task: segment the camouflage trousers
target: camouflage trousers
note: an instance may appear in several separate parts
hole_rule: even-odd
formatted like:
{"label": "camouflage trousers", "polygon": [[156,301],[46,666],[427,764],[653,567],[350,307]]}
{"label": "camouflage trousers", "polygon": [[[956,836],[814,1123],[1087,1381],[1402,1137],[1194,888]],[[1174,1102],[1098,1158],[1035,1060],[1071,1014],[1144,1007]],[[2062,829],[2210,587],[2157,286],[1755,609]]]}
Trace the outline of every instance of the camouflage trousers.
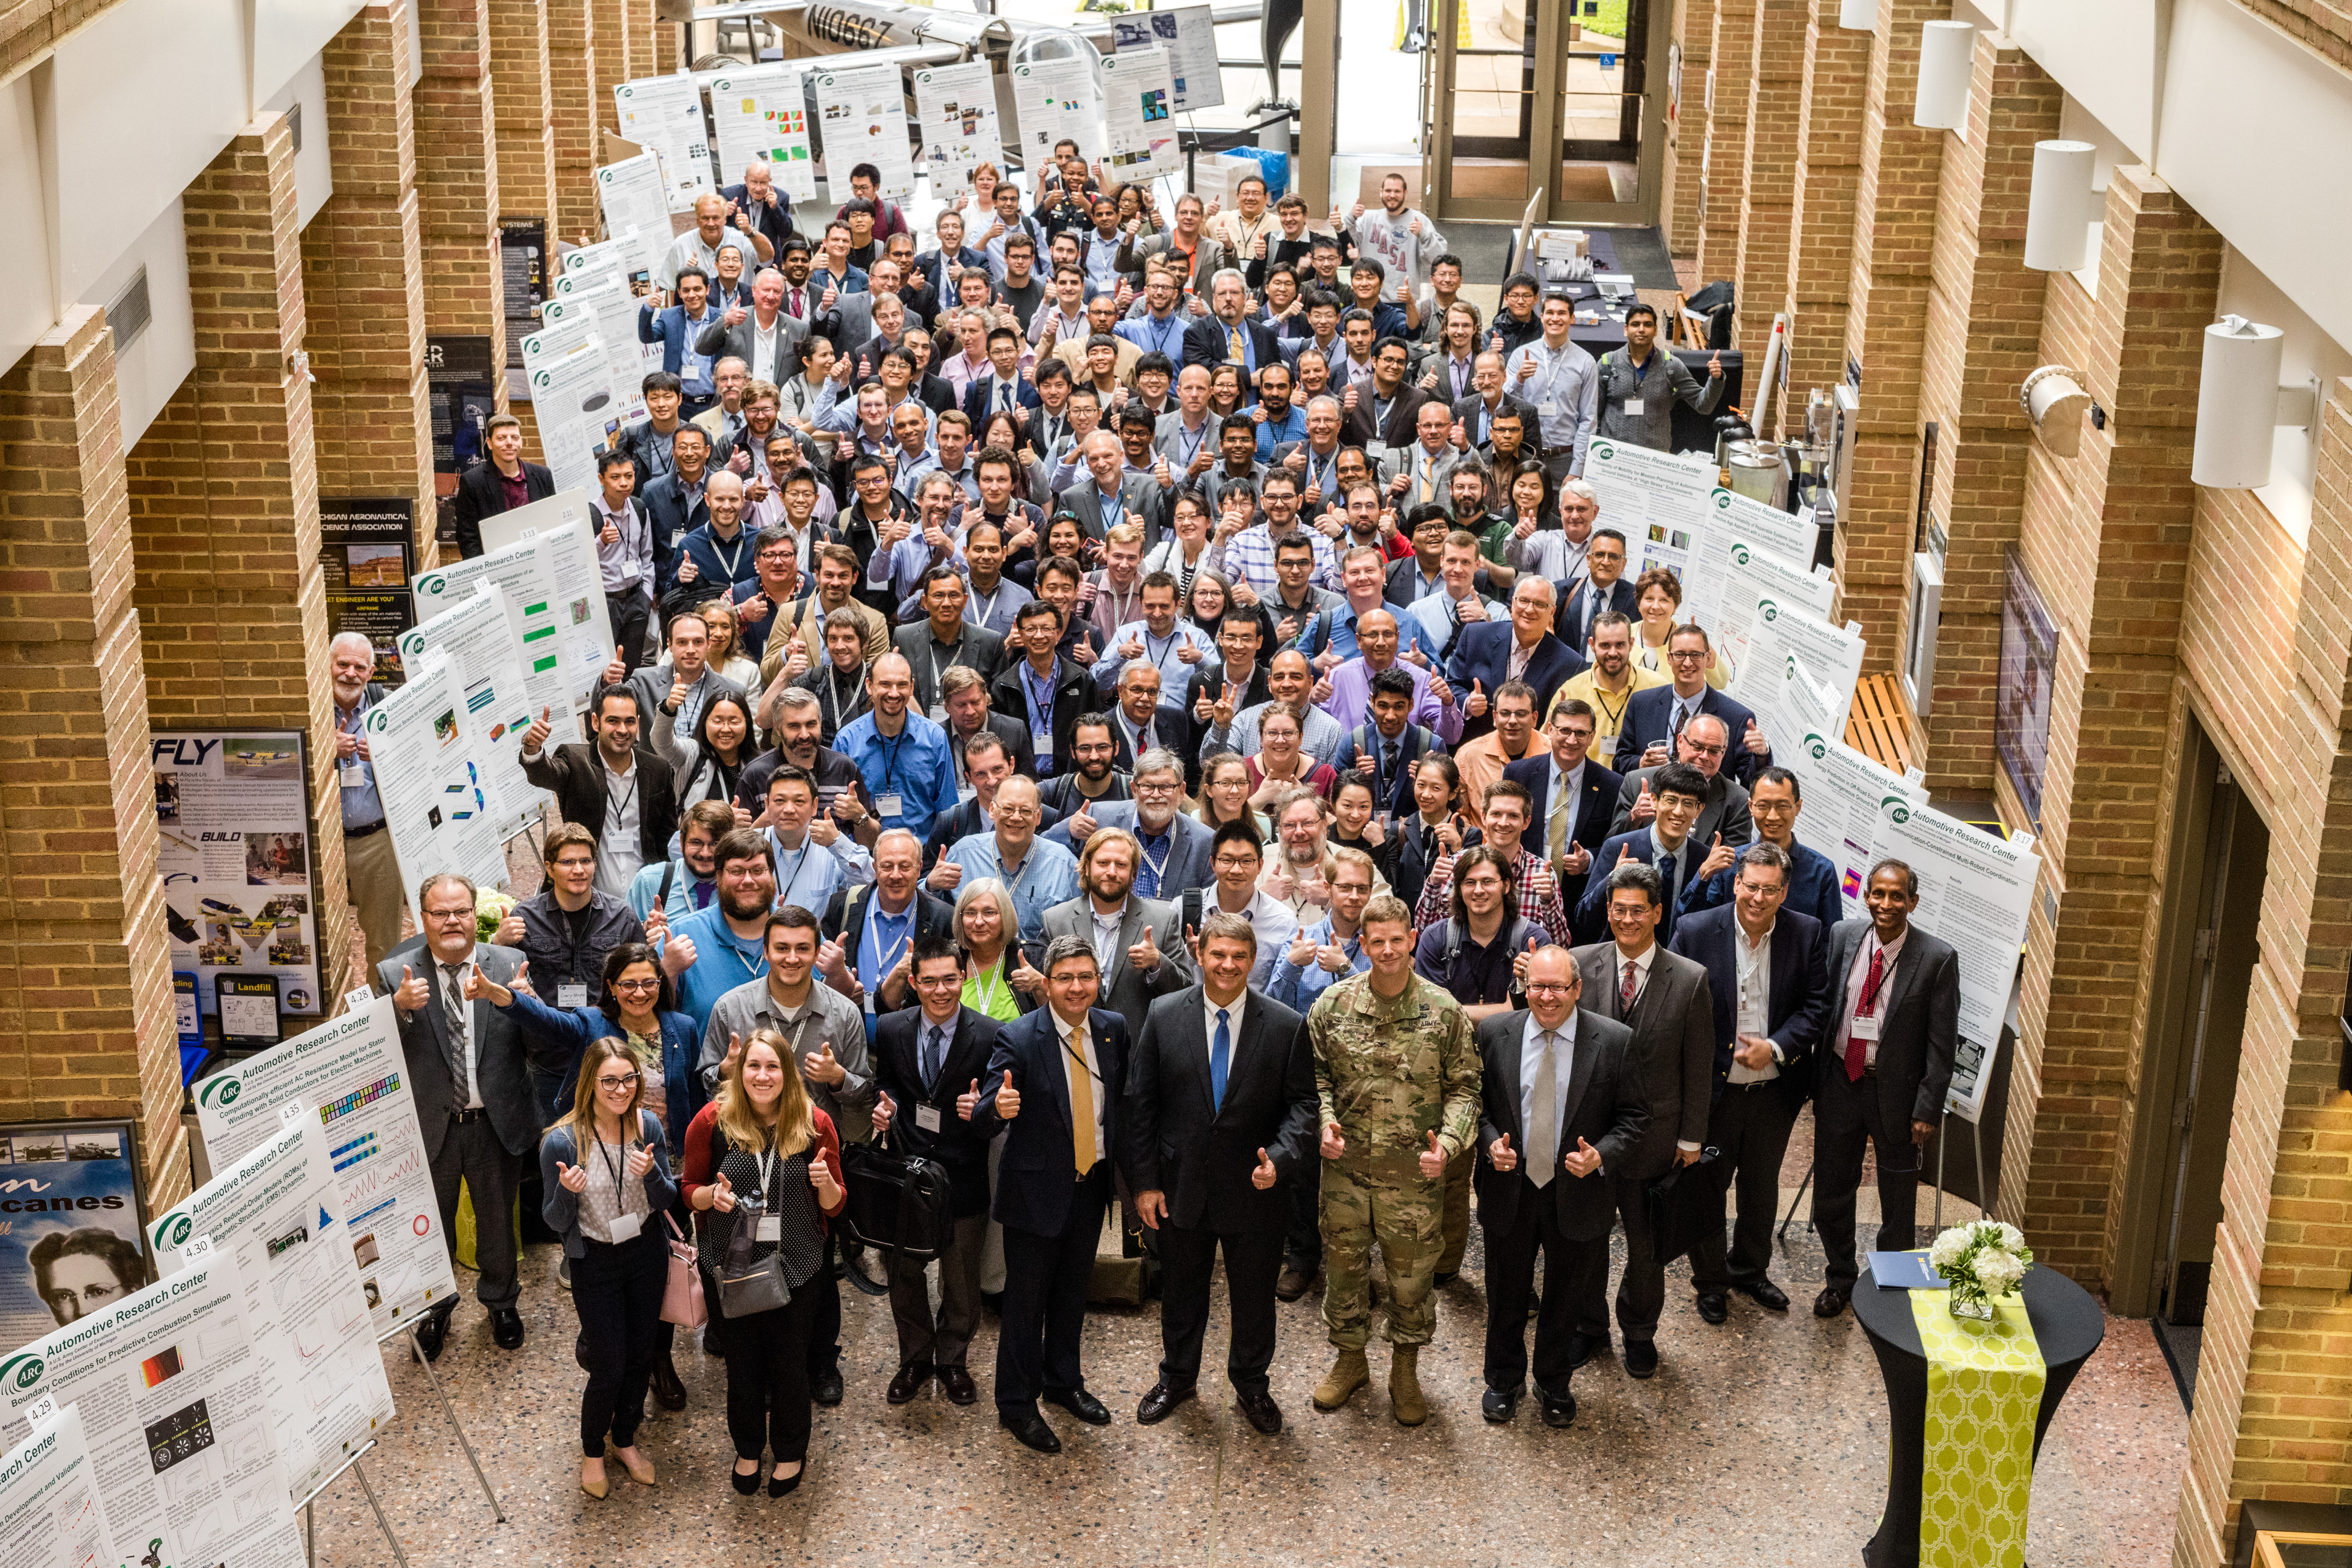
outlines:
{"label": "camouflage trousers", "polygon": [[1323,1314],[1331,1344],[1345,1349],[1362,1349],[1369,1341],[1371,1314],[1371,1247],[1377,1238],[1382,1257],[1387,1294],[1386,1338],[1394,1345],[1418,1346],[1432,1342],[1436,1319],[1432,1283],[1443,1246],[1443,1200],[1441,1184],[1423,1180],[1407,1166],[1385,1163],[1377,1170],[1343,1159],[1323,1163],[1320,1208],[1325,1274]]}
{"label": "camouflage trousers", "polygon": [[1472,1200],[1472,1177],[1476,1163],[1475,1150],[1466,1149],[1448,1163],[1444,1183],[1442,1233],[1442,1251],[1434,1268],[1438,1274],[1459,1274],[1469,1237]]}

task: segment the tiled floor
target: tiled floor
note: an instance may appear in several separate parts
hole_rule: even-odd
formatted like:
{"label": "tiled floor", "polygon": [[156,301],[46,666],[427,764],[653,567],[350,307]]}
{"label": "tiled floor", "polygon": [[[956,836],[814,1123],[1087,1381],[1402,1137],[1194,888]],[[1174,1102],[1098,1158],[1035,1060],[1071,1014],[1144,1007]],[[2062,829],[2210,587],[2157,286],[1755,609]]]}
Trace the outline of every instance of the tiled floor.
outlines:
{"label": "tiled floor", "polygon": [[[1058,1458],[1034,1457],[997,1428],[987,1397],[994,1320],[972,1349],[982,1403],[958,1409],[931,1394],[898,1410],[881,1397],[896,1355],[886,1304],[847,1292],[844,1405],[818,1415],[808,1483],[790,1500],[740,1500],[728,1491],[722,1364],[683,1350],[688,1410],[652,1420],[643,1441],[662,1474],[656,1489],[636,1488],[612,1464],[614,1495],[597,1504],[576,1490],[574,1318],[545,1247],[527,1260],[527,1346],[511,1355],[492,1346],[479,1309],[463,1306],[439,1370],[505,1502],[509,1522],[495,1525],[420,1370],[403,1352],[388,1362],[400,1414],[366,1466],[415,1566],[476,1564],[940,1563],[1379,1563],[1849,1565],[1874,1528],[1884,1484],[1883,1397],[1874,1359],[1852,1314],[1823,1326],[1804,1310],[1821,1281],[1822,1256],[1800,1222],[1775,1272],[1799,1306],[1781,1318],[1735,1297],[1730,1324],[1709,1329],[1690,1310],[1685,1269],[1675,1268],[1658,1377],[1634,1383],[1608,1358],[1577,1374],[1580,1414],[1569,1431],[1546,1429],[1530,1405],[1511,1426],[1488,1426],[1477,1414],[1484,1303],[1475,1264],[1442,1296],[1438,1341],[1422,1364],[1434,1414],[1412,1432],[1390,1419],[1381,1355],[1372,1385],[1339,1414],[1316,1415],[1307,1398],[1327,1356],[1315,1295],[1284,1309],[1274,1391],[1287,1417],[1280,1437],[1257,1436],[1220,1399],[1202,1398],[1153,1429],[1133,1424],[1133,1405],[1156,1375],[1157,1307],[1090,1314],[1086,1355],[1089,1382],[1117,1417],[1100,1432],[1049,1410],[1068,1447]],[[2110,1320],[2107,1342],[2074,1384],[2045,1445],[2033,1486],[2032,1560],[2076,1568],[2153,1568],[2168,1552],[2186,1421],[2145,1324]],[[391,1563],[354,1484],[346,1477],[318,1505],[318,1561],[336,1564]]]}

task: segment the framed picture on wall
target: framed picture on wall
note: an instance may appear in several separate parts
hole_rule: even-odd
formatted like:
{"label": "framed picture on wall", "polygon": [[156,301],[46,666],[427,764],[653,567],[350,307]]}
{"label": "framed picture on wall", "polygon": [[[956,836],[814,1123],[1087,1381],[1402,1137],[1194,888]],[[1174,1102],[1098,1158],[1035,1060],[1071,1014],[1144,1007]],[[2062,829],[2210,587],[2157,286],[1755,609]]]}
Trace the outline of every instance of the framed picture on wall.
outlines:
{"label": "framed picture on wall", "polygon": [[0,1353],[5,1353],[90,1314],[150,1283],[154,1273],[144,1241],[145,1211],[136,1163],[133,1124],[128,1121],[67,1121],[0,1124]]}
{"label": "framed picture on wall", "polygon": [[2006,552],[1995,726],[1996,752],[2028,816],[2029,823],[2038,834],[2049,736],[2051,692],[2057,651],[2055,627],[2045,603],[2029,574],[2021,552],[2012,544]]}

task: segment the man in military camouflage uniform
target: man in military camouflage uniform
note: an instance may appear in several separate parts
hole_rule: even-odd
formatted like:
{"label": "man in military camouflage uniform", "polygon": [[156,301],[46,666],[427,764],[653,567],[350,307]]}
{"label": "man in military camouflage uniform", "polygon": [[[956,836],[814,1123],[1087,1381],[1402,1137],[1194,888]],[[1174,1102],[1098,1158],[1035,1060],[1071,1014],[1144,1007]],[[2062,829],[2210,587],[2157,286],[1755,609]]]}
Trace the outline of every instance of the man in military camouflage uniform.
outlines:
{"label": "man in military camouflage uniform", "polygon": [[1444,1164],[1475,1143],[1482,1071],[1470,1021],[1454,997],[1413,973],[1414,933],[1409,908],[1386,895],[1371,901],[1361,917],[1362,948],[1371,968],[1329,986],[1316,1002],[1308,1019],[1320,1106],[1322,1179],[1320,1218],[1327,1268],[1324,1318],[1339,1356],[1311,1396],[1318,1410],[1336,1410],[1370,1380],[1366,1351],[1370,1321],[1370,1252],[1376,1237],[1386,1266],[1392,1413],[1401,1424],[1418,1426],[1428,1415],[1417,1377],[1417,1351],[1433,1336],[1433,1275],[1441,1251]]}

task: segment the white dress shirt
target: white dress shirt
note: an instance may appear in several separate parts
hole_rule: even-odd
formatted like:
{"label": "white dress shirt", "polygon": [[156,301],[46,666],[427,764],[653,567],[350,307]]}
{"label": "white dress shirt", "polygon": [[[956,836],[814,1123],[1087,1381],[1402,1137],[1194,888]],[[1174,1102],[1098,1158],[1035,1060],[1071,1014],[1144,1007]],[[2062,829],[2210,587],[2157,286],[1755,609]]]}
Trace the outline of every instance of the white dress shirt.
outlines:
{"label": "white dress shirt", "polygon": [[[1874,1000],[1874,1016],[1884,1018],[1900,956],[1907,942],[1908,926],[1901,937],[1883,948],[1874,929],[1859,945],[1841,993],[1842,1005],[1834,1045],[1836,1060],[1843,1064],[1851,1041],[1853,1021],[1865,989],[1872,953],[1884,951],[1885,959],[1880,988]],[[1874,1038],[1865,1041],[1865,1067],[1874,1068],[1881,1040]]]}
{"label": "white dress shirt", "polygon": [[1073,1054],[1082,1057],[1090,1078],[1094,1112],[1095,1160],[1098,1163],[1109,1157],[1105,1128],[1108,1093],[1101,1075],[1100,1059],[1089,1028],[1083,1024],[1073,1026],[1049,1007],[1062,1047],[1060,1064],[1066,1081],[1074,1067]]}
{"label": "white dress shirt", "polygon": [[594,888],[614,898],[625,900],[631,883],[644,863],[640,837],[642,773],[634,760],[626,772],[614,771],[599,749],[596,756],[604,771],[607,796],[602,832],[598,838]]}
{"label": "white dress shirt", "polygon": [[[440,963],[441,981],[446,995],[457,999],[457,1016],[463,1021],[459,1027],[467,1079],[462,1087],[465,1109],[478,1110],[484,1107],[479,1087],[478,1048],[473,1024],[473,1004],[464,999],[463,987],[466,975],[478,956],[469,951],[467,956],[454,963]],[[445,1004],[445,1025],[447,1011]]]}
{"label": "white dress shirt", "polygon": [[1204,1024],[1204,1060],[1213,1058],[1218,1018],[1221,1010],[1226,1015],[1229,1050],[1227,1063],[1227,1081],[1230,1088],[1233,1070],[1237,1064],[1238,1048],[1244,1012],[1247,998],[1246,989],[1234,1000],[1222,1007],[1210,996],[1204,984],[1202,990]]}
{"label": "white dress shirt", "polygon": [[[1760,939],[1750,942],[1745,930],[1734,920],[1735,963],[1738,994],[1735,1021],[1736,1037],[1768,1036],[1770,995],[1772,930],[1768,929]],[[1777,1060],[1760,1069],[1745,1067],[1735,1056],[1728,1072],[1728,1080],[1735,1085],[1769,1080],[1780,1076]]]}

